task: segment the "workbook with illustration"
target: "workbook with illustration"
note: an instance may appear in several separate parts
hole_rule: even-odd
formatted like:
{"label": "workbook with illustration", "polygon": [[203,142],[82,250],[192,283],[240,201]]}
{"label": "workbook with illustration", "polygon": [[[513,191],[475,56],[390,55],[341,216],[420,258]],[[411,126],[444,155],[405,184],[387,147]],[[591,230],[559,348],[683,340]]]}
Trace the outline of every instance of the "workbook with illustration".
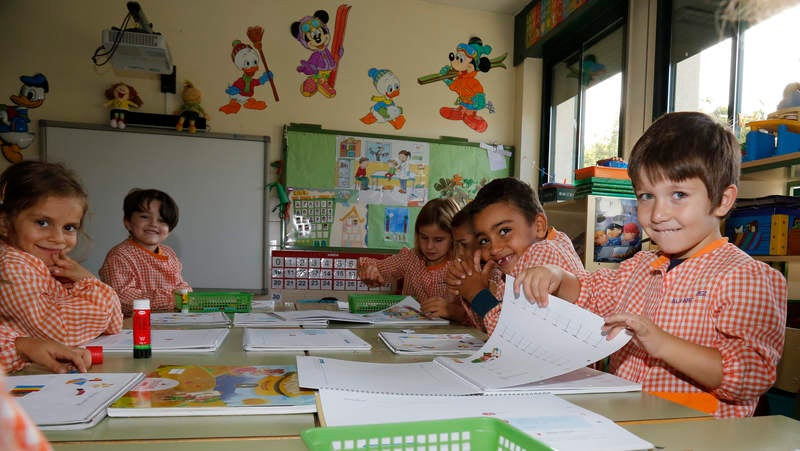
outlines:
{"label": "workbook with illustration", "polygon": [[292,320],[286,319],[274,313],[266,312],[251,312],[247,313],[234,313],[233,325],[237,327],[279,328],[294,327],[304,327],[323,328],[328,326],[328,320],[324,319],[312,319]]}
{"label": "workbook with illustration", "polygon": [[394,354],[433,355],[459,355],[470,354],[480,349],[485,342],[468,333],[444,333],[440,334],[424,333],[412,333],[379,331],[378,336]]}
{"label": "workbook with illustration", "polygon": [[132,388],[146,376],[142,373],[77,373],[75,374],[52,374],[9,376],[5,382],[10,394],[40,428],[47,430],[85,429],[95,425],[106,416],[107,408],[112,402]]}
{"label": "workbook with illustration", "polygon": [[289,365],[214,366],[210,365],[166,365],[159,367],[138,385],[116,401],[108,409],[108,415],[112,417],[201,416],[287,414],[316,412],[315,393],[298,387],[296,366]]}
{"label": "workbook with illustration", "polygon": [[243,334],[243,350],[248,351],[262,351],[287,352],[312,350],[323,351],[367,351],[371,350],[371,345],[347,329],[267,329],[247,328]]}
{"label": "workbook with illustration", "polygon": [[630,335],[620,334],[609,340],[600,330],[604,322],[601,317],[561,299],[551,296],[547,307],[540,307],[523,296],[517,297],[513,294],[513,279],[509,278],[506,283],[503,307],[496,329],[481,349],[466,357],[435,357],[433,361],[397,364],[359,362],[311,356],[297,356],[300,385],[307,388],[335,388],[369,392],[407,394],[441,394],[460,395],[505,392],[524,392],[579,393],[641,390],[641,385],[612,375],[584,368],[618,350],[630,340]]}
{"label": "workbook with illustration", "polygon": [[447,325],[450,321],[439,318],[429,318],[422,314],[419,303],[412,297],[408,296],[401,301],[381,311],[365,314],[359,314],[347,312],[327,310],[306,310],[275,312],[275,314],[287,320],[325,320],[329,322],[337,322],[371,324],[378,326],[393,327]]}

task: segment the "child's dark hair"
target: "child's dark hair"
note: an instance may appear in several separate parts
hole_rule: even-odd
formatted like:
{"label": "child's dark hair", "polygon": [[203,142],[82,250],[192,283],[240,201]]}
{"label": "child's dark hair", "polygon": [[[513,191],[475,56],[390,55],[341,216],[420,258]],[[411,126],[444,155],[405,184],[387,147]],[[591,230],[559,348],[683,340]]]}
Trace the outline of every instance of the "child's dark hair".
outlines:
{"label": "child's dark hair", "polygon": [[475,198],[470,204],[471,215],[478,213],[492,204],[503,202],[510,204],[518,209],[524,216],[529,223],[533,222],[537,215],[544,214],[544,210],[535,191],[526,183],[511,177],[494,179],[479,190]]}
{"label": "child's dark hair", "polygon": [[653,123],[636,143],[631,152],[628,169],[634,188],[646,178],[653,182],[665,180],[678,182],[693,178],[700,178],[707,189],[712,209],[720,205],[725,188],[731,185],[738,185],[741,161],[741,151],[737,139],[728,129],[706,114],[697,112],[677,112],[664,115]]}
{"label": "child's dark hair", "polygon": [[466,224],[470,225],[472,213],[471,210],[471,203],[469,203],[459,210],[453,217],[451,221],[451,229],[454,228],[459,227]]}
{"label": "child's dark hair", "polygon": [[178,222],[179,214],[178,206],[172,198],[166,193],[162,191],[154,189],[145,189],[133,188],[126,196],[123,203],[124,217],[126,220],[130,220],[135,212],[146,212],[149,206],[152,201],[160,201],[159,214],[171,231],[175,228]]}
{"label": "child's dark hair", "polygon": [[446,232],[450,233],[452,219],[460,209],[458,203],[454,200],[450,198],[436,198],[427,202],[420,210],[415,223],[415,249],[418,249],[418,236],[420,228],[424,226],[434,224]]}
{"label": "child's dark hair", "polygon": [[77,198],[83,203],[84,216],[88,206],[88,195],[72,170],[59,163],[46,162],[29,160],[14,164],[5,169],[0,176],[0,214],[4,215],[8,220],[12,220],[22,211],[32,207],[42,200],[48,197]]}

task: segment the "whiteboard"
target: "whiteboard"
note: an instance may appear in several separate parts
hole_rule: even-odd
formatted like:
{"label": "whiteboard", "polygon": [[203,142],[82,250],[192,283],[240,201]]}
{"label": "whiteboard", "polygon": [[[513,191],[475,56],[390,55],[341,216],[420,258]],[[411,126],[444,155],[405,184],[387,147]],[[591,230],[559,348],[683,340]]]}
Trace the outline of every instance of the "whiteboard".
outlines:
{"label": "whiteboard", "polygon": [[257,290],[266,290],[266,249],[267,237],[265,179],[269,137],[203,133],[191,134],[165,130],[131,129],[120,130],[98,125],[40,121],[40,148],[42,160],[63,163],[77,173],[89,195],[89,206],[83,228],[89,238],[82,237],[73,255],[90,271],[97,273],[109,249],[125,239],[128,235],[123,225],[123,199],[131,188],[154,188],[164,191],[174,198],[179,208],[179,222],[165,242],[175,250],[183,265],[183,276],[193,288]]}

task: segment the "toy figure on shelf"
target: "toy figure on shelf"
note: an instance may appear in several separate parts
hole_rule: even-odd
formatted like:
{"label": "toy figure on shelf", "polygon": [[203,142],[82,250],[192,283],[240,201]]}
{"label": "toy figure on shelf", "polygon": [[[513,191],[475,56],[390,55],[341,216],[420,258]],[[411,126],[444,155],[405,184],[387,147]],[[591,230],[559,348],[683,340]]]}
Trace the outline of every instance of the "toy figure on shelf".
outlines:
{"label": "toy figure on shelf", "polygon": [[28,124],[30,120],[28,116],[28,110],[40,107],[45,99],[45,95],[49,90],[49,84],[47,79],[41,72],[31,76],[19,76],[22,85],[17,96],[12,94],[9,98],[15,105],[0,105],[0,143],[4,157],[11,163],[22,161],[23,157],[20,150],[28,148],[33,141],[34,135],[28,132]]}
{"label": "toy figure on shelf", "polygon": [[276,170],[275,181],[267,184],[266,188],[270,191],[275,188],[279,203],[272,209],[272,213],[278,211],[279,215],[282,220],[287,220],[289,212],[288,207],[290,203],[286,190],[283,184],[283,160],[278,160],[269,164]]}
{"label": "toy figure on shelf", "polygon": [[195,133],[197,129],[196,124],[197,119],[202,116],[208,122],[209,116],[201,106],[202,94],[200,90],[194,86],[189,80],[184,82],[184,87],[182,93],[182,97],[183,103],[175,112],[179,117],[176,127],[176,131],[182,131],[186,124],[190,133]]}
{"label": "toy figure on shelf", "polygon": [[[329,16],[326,10],[318,10],[311,16],[307,16],[291,24],[290,33],[303,47],[312,52],[308,60],[301,60],[296,71],[307,76],[301,86],[301,92],[303,96],[310,97],[318,91],[326,97],[330,98],[336,96],[335,85],[336,72],[341,58],[344,52],[343,41],[347,17],[350,6],[344,4],[337,7],[335,29],[332,37],[328,24]],[[330,50],[327,48],[330,41]]]}
{"label": "toy figure on shelf", "polygon": [[105,91],[105,96],[107,100],[104,105],[111,108],[111,112],[110,127],[115,128],[123,129],[126,127],[125,114],[131,108],[140,108],[143,103],[136,90],[131,86],[121,82],[113,85]]}
{"label": "toy figure on shelf", "polygon": [[368,73],[379,95],[371,97],[371,101],[375,102],[371,108],[370,112],[360,119],[363,123],[368,124],[388,122],[396,129],[402,128],[406,120],[403,114],[403,109],[395,103],[394,98],[398,96],[400,92],[399,88],[400,84],[399,80],[393,72],[387,69],[383,69],[371,68]]}
{"label": "toy figure on shelf", "polygon": [[251,46],[239,40],[233,40],[232,45],[231,58],[236,67],[242,71],[242,76],[233,82],[225,91],[230,97],[229,102],[218,109],[227,114],[237,114],[243,105],[246,109],[263,110],[268,107],[265,101],[257,100],[254,96],[255,87],[263,85],[268,81],[272,80],[273,74],[269,71],[265,69],[261,76],[257,78],[255,76],[259,69],[259,53]]}

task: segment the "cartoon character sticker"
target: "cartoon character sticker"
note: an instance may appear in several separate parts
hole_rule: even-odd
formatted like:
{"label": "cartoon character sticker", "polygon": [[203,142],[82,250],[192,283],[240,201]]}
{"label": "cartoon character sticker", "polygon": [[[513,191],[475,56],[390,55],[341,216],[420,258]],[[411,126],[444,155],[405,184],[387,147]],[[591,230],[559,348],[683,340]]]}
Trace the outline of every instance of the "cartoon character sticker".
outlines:
{"label": "cartoon character sticker", "polygon": [[242,75],[230,85],[225,91],[230,97],[229,102],[218,109],[227,114],[237,114],[243,105],[246,109],[263,110],[268,107],[265,101],[259,100],[254,97],[256,87],[263,85],[268,81],[272,80],[273,74],[265,68],[262,74],[256,78],[256,74],[259,70],[259,52],[250,45],[236,39],[232,43],[231,59],[235,66],[242,71]]}
{"label": "cartoon character sticker", "polygon": [[488,72],[491,68],[504,67],[505,54],[493,60],[488,57],[492,50],[492,46],[484,45],[480,37],[471,37],[467,43],[459,43],[454,51],[449,54],[450,64],[442,67],[438,74],[432,74],[418,78],[418,84],[425,84],[437,81],[442,81],[453,91],[458,95],[455,103],[457,107],[440,107],[440,115],[446,119],[462,121],[469,127],[478,132],[482,133],[489,127],[485,119],[476,113],[485,109],[490,113],[494,113],[494,107],[492,103],[487,101],[483,86],[477,78],[478,72]]}
{"label": "cartoon character sticker", "polygon": [[33,143],[34,135],[28,132],[28,124],[30,120],[28,116],[28,110],[40,107],[45,99],[45,95],[49,90],[49,84],[47,79],[41,72],[31,76],[19,76],[22,85],[17,96],[12,94],[9,98],[15,105],[0,105],[0,147],[5,158],[12,163],[22,161],[23,157],[20,150],[28,148]]}
{"label": "cartoon character sticker", "polygon": [[[311,16],[304,17],[290,25],[290,33],[302,46],[311,52],[311,56],[306,60],[302,60],[296,70],[307,76],[301,85],[301,92],[303,96],[308,97],[312,96],[318,91],[327,98],[331,98],[336,95],[335,82],[338,65],[344,53],[343,42],[346,25],[347,15],[350,9],[350,5],[341,5],[337,8],[335,30],[332,37],[328,26],[329,16],[326,10],[318,10]],[[330,50],[327,48],[330,42]]]}
{"label": "cartoon character sticker", "polygon": [[371,68],[368,73],[379,95],[371,97],[371,101],[375,102],[371,108],[369,113],[360,119],[365,124],[381,123],[388,122],[396,129],[402,128],[406,120],[403,114],[403,109],[395,103],[394,98],[398,96],[400,92],[400,82],[396,75],[391,71],[387,69],[383,69]]}

